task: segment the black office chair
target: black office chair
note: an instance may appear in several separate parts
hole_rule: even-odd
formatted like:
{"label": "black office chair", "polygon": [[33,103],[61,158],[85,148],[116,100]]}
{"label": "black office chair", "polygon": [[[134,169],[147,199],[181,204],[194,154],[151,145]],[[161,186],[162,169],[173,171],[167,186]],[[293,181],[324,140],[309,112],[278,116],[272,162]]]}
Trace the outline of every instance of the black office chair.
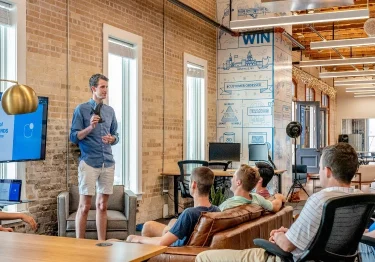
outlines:
{"label": "black office chair", "polygon": [[[208,167],[211,169],[221,170],[226,171],[228,168],[229,164],[233,163],[231,162],[233,161],[209,161],[208,163]],[[223,190],[223,194],[227,186],[226,185],[226,179],[227,181],[228,177],[221,176],[223,177],[215,177],[214,184],[214,189],[216,189],[220,186]]]}
{"label": "black office chair", "polygon": [[211,169],[216,169],[225,171],[227,170],[229,165],[232,161],[209,161],[208,163],[208,167]]}
{"label": "black office chair", "polygon": [[292,165],[293,181],[293,183],[289,190],[288,194],[287,194],[286,198],[287,200],[290,194],[293,195],[294,189],[298,188],[302,189],[309,197],[309,195],[303,186],[302,183],[306,183],[307,179],[307,165],[296,165],[296,171],[295,169],[295,165]]}
{"label": "black office chair", "polygon": [[192,198],[189,191],[189,179],[186,179],[186,177],[190,176],[192,170],[197,167],[202,166],[206,166],[207,168],[209,164],[208,161],[198,160],[182,160],[178,162],[178,165],[180,170],[179,185],[181,192],[181,197],[184,198]]}
{"label": "black office chair", "polygon": [[[298,262],[307,261],[355,261],[358,255],[357,248],[367,224],[367,223],[374,211],[375,205],[375,195],[371,194],[353,194],[329,199],[324,205],[320,225],[317,233],[315,237],[309,244],[301,257],[297,260]],[[269,253],[279,257],[284,261],[289,262],[293,262],[293,257],[291,253],[283,251],[280,247],[275,244],[263,239],[254,239],[254,244],[264,249]]]}

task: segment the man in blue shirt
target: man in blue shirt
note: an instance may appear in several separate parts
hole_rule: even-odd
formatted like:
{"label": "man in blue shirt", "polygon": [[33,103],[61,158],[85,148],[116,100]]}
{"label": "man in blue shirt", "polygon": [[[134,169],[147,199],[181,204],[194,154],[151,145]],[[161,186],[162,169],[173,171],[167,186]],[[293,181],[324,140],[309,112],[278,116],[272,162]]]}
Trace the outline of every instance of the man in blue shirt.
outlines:
{"label": "man in blue shirt", "polygon": [[185,209],[174,224],[171,229],[166,230],[166,225],[153,221],[146,222],[142,231],[142,236],[131,235],[127,237],[127,241],[139,243],[148,244],[167,246],[183,246],[187,244],[197,222],[202,212],[219,212],[220,210],[209,202],[209,193],[214,181],[214,175],[211,169],[207,167],[198,167],[193,170],[190,177],[189,189],[190,194],[193,196],[194,202],[194,207]]}
{"label": "man in blue shirt", "polygon": [[85,238],[85,233],[88,213],[90,209],[92,196],[95,196],[95,186],[97,186],[98,195],[96,201],[96,223],[98,234],[98,240],[106,240],[107,214],[107,204],[109,195],[113,193],[113,187],[115,163],[113,158],[111,146],[118,142],[117,126],[117,122],[113,108],[102,103],[107,96],[108,88],[108,78],[100,74],[94,74],[89,81],[89,86],[92,93],[92,97],[88,102],[78,105],[74,112],[73,116],[70,136],[70,140],[79,146],[81,153],[80,161],[78,169],[78,177],[80,198],[76,221],[76,234],[77,238]]}

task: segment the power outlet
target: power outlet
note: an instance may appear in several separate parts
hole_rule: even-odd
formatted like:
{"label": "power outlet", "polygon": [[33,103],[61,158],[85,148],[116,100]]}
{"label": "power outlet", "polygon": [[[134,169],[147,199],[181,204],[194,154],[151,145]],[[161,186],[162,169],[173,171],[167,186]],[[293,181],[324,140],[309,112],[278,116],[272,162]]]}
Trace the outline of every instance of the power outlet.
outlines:
{"label": "power outlet", "polygon": [[168,193],[170,191],[167,189],[163,189],[163,193]]}

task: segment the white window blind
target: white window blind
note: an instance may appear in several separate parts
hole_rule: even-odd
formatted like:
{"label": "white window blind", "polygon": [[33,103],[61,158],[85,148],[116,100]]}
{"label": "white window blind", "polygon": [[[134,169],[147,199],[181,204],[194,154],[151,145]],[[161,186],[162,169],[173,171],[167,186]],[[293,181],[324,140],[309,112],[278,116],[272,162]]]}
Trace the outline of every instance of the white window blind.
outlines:
{"label": "white window blind", "polygon": [[191,64],[189,63],[187,66],[187,76],[189,77],[200,78],[204,78],[204,71],[203,67],[197,65]]}
{"label": "white window blind", "polygon": [[1,1],[0,2],[0,25],[9,25],[11,24],[10,17],[10,10],[12,7],[12,5],[8,3]]}
{"label": "white window blind", "polygon": [[109,53],[122,57],[131,59],[135,59],[136,57],[136,51],[134,45],[112,38],[110,38],[108,44]]}

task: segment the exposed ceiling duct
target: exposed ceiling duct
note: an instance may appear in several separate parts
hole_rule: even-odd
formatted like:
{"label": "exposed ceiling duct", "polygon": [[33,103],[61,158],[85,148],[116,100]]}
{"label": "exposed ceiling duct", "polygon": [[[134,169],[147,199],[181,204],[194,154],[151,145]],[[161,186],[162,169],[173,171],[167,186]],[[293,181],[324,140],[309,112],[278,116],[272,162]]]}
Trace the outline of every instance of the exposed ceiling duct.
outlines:
{"label": "exposed ceiling duct", "polygon": [[261,0],[262,5],[267,8],[271,12],[285,12],[305,10],[317,9],[333,7],[342,6],[354,5],[354,0]]}

